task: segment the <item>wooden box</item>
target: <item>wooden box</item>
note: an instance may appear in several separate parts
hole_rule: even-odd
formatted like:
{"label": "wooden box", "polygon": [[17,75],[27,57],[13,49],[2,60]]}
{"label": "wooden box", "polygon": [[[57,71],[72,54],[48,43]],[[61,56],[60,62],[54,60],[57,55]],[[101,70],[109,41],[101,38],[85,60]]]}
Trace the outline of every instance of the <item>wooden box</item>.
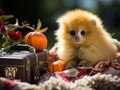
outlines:
{"label": "wooden box", "polygon": [[[14,80],[14,79],[24,82],[34,83],[36,78],[40,77],[40,67],[43,67],[47,69],[48,59],[48,52],[45,48],[45,50],[37,52],[36,53],[22,50],[23,51],[15,51],[11,53],[6,53],[5,55],[1,55],[0,58],[0,77],[3,77]],[[37,68],[38,70],[35,69]]]}

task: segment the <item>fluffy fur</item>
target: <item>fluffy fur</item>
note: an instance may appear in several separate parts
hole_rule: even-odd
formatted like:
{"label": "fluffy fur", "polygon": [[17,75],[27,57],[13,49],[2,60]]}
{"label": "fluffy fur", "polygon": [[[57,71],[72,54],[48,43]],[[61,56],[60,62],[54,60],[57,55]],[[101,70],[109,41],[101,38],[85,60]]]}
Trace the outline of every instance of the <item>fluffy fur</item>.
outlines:
{"label": "fluffy fur", "polygon": [[66,64],[66,68],[71,68],[77,66],[79,62],[79,66],[80,65],[86,66],[95,64],[99,62],[99,61],[106,60],[111,60],[115,58],[116,57],[117,49],[116,45],[113,43],[114,41],[105,29],[104,30],[102,23],[101,25],[101,20],[95,15],[90,12],[78,9],[74,10],[72,10],[67,12],[59,18],[58,17],[57,23],[58,21],[59,26],[58,30],[55,32],[56,38],[58,42],[57,43],[58,49],[57,54],[60,59],[66,61],[67,65]]}

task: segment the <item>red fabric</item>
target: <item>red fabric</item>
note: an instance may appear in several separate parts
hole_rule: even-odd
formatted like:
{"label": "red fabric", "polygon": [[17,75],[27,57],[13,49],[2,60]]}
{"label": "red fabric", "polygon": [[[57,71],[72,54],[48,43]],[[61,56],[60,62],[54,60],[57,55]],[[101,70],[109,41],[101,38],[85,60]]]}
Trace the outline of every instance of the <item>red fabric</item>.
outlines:
{"label": "red fabric", "polygon": [[97,64],[91,67],[79,67],[63,71],[59,72],[55,72],[55,75],[59,78],[60,78],[66,82],[70,82],[75,80],[79,78],[81,78],[86,75],[93,75],[99,73],[107,73],[105,72],[110,73],[114,73],[115,71],[119,71],[120,74],[120,58],[117,59],[115,59],[110,61],[108,60],[109,61],[104,61],[100,62]]}
{"label": "red fabric", "polygon": [[80,67],[82,68],[78,67],[76,68],[63,71],[55,72],[55,75],[59,78],[60,78],[66,82],[69,82],[74,81],[79,78],[90,73],[92,69],[91,67],[89,68],[84,68]]}
{"label": "red fabric", "polygon": [[2,90],[12,90],[17,84],[17,83],[11,80],[3,78],[0,78],[0,79],[3,83],[3,86],[0,86],[2,88],[4,89]]}

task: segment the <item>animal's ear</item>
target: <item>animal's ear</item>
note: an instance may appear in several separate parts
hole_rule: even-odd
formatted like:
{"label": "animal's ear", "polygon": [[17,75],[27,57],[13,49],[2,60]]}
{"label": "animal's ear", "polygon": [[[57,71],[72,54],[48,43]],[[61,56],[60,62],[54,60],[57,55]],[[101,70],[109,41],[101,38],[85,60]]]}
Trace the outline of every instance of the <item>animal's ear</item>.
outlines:
{"label": "animal's ear", "polygon": [[96,21],[93,19],[92,18],[91,23],[92,25],[96,25]]}

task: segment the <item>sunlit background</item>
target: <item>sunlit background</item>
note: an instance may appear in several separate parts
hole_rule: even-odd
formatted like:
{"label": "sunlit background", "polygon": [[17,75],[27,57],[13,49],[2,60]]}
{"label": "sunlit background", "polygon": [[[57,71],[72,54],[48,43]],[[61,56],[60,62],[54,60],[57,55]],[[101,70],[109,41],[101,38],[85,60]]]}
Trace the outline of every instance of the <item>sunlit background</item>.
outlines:
{"label": "sunlit background", "polygon": [[[48,40],[48,44],[47,48],[49,49],[54,45],[56,41],[55,40],[54,32],[58,27],[56,21],[57,18],[62,14],[68,10],[79,8],[87,10],[92,12],[98,15],[103,21],[104,26],[107,30],[109,32],[114,35],[112,36],[120,40],[120,0],[0,0],[0,9],[1,7],[4,11],[4,15],[5,14],[11,15],[10,14],[14,15],[15,18],[18,18],[20,23],[23,21],[28,21],[31,25],[37,23],[38,18],[40,18],[42,23],[42,28],[47,27],[48,27],[48,31],[44,33],[47,36]],[[23,33],[26,33],[26,30],[24,30]]]}

